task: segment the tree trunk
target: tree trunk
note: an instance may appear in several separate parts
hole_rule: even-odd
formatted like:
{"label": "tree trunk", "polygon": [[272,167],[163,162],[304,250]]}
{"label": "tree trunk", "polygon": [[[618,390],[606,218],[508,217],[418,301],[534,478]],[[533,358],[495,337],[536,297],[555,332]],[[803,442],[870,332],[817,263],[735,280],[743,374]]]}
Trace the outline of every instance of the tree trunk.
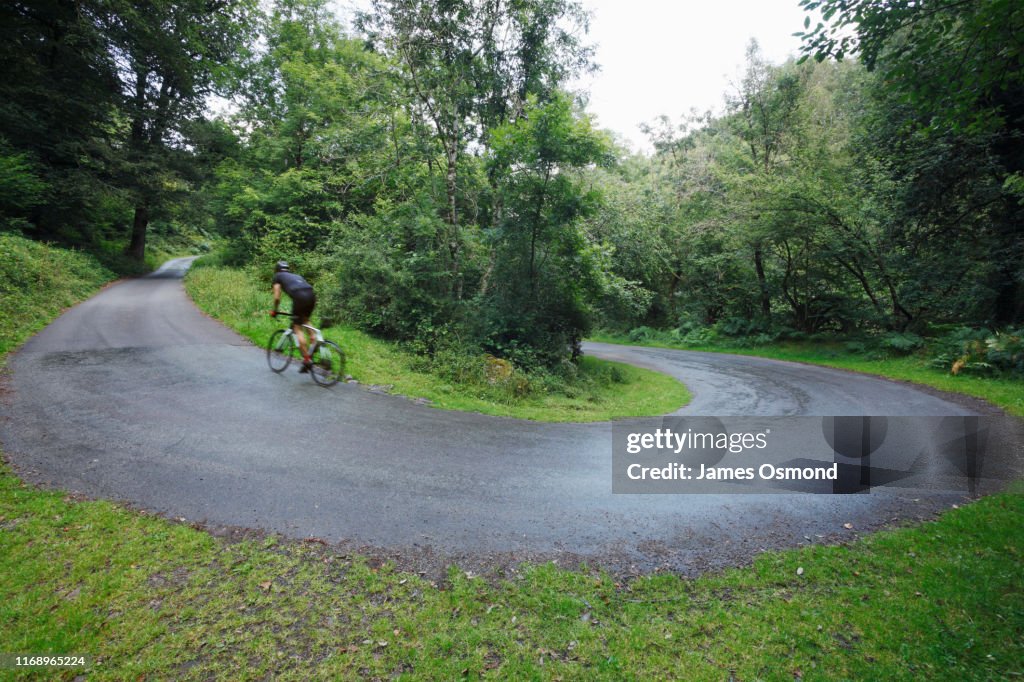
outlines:
{"label": "tree trunk", "polygon": [[457,143],[446,143],[445,147],[447,164],[446,177],[447,208],[448,212],[447,220],[450,229],[448,246],[450,259],[449,267],[452,277],[451,285],[453,297],[457,300],[461,300],[463,286],[461,269],[460,265],[461,237],[457,219],[457,172],[458,152]]}
{"label": "tree trunk", "polygon": [[755,247],[754,256],[755,267],[761,296],[761,301],[762,313],[766,319],[770,319],[771,315],[771,305],[763,259],[763,253],[760,245]]}
{"label": "tree trunk", "polygon": [[149,210],[147,205],[143,201],[136,206],[134,216],[130,243],[126,252],[130,257],[140,262],[144,259],[145,251],[146,234],[149,220]]}
{"label": "tree trunk", "polygon": [[898,293],[895,286],[892,282],[887,282],[888,289],[892,308],[892,319],[895,330],[900,331],[905,331],[914,319],[914,317],[900,302]]}

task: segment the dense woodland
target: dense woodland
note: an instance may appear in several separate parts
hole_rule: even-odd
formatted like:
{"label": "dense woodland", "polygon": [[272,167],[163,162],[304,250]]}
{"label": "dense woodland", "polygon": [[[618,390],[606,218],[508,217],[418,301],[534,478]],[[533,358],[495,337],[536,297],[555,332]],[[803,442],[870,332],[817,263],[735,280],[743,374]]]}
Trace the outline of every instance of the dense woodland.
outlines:
{"label": "dense woodland", "polygon": [[269,279],[273,262],[285,258],[318,286],[321,314],[408,344],[418,353],[491,353],[526,369],[570,367],[581,339],[596,328],[643,334],[657,328],[693,344],[729,336],[753,341],[836,338],[908,352],[937,337],[938,349],[977,367],[1024,371],[1019,330],[1024,314],[1024,5],[1006,0],[805,0],[804,59],[770,64],[752,42],[723,113],[663,118],[648,125],[654,155],[633,154],[592,123],[583,94],[565,89],[575,76],[597,67],[586,34],[587,15],[575,0],[378,0],[350,26],[339,23],[324,0],[231,1],[227,0],[13,0],[0,6],[0,230],[141,259],[152,240],[214,246],[221,263],[258,268]]}

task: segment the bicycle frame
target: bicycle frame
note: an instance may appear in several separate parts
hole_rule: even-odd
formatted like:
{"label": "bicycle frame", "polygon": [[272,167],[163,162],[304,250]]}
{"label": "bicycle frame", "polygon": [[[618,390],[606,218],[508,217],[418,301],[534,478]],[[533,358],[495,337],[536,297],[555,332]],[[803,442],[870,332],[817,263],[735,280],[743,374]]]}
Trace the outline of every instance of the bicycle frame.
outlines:
{"label": "bicycle frame", "polygon": [[[299,325],[311,333],[314,342],[318,344],[323,343],[325,340],[320,329],[314,327],[308,324]],[[295,337],[294,325],[291,325],[286,328],[285,337]]]}
{"label": "bicycle frame", "polygon": [[[345,360],[345,353],[337,343],[325,339],[320,329],[307,324],[300,325],[311,338],[308,347],[308,354],[304,359],[304,371],[308,371],[315,382],[322,386],[332,386],[342,379]],[[293,353],[299,349],[296,331],[293,325],[276,330],[271,336],[267,348],[267,359],[271,369],[277,373],[284,371],[293,359],[298,359]]]}

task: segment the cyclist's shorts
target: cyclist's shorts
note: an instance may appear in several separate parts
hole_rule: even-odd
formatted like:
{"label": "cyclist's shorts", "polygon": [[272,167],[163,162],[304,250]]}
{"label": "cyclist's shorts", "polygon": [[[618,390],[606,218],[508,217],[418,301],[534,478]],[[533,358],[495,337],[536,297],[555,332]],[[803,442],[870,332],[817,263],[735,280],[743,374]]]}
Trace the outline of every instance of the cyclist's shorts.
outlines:
{"label": "cyclist's shorts", "polygon": [[316,301],[315,292],[311,289],[297,291],[292,297],[292,319],[293,323],[300,324],[308,322],[315,306]]}

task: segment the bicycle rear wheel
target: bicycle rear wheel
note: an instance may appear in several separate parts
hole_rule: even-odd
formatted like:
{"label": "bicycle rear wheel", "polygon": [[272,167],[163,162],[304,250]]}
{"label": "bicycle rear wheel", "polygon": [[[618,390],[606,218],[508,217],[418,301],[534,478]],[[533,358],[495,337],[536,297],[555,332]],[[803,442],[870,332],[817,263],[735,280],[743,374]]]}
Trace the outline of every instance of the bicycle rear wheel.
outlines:
{"label": "bicycle rear wheel", "polygon": [[316,346],[313,350],[311,357],[313,365],[311,372],[314,381],[322,386],[332,386],[340,381],[344,373],[346,360],[345,354],[337,344],[331,341],[324,341]]}
{"label": "bicycle rear wheel", "polygon": [[287,329],[279,329],[272,334],[267,344],[267,360],[270,367],[273,371],[279,373],[283,371],[289,366],[293,359],[300,359],[300,353],[293,335],[288,333]]}

